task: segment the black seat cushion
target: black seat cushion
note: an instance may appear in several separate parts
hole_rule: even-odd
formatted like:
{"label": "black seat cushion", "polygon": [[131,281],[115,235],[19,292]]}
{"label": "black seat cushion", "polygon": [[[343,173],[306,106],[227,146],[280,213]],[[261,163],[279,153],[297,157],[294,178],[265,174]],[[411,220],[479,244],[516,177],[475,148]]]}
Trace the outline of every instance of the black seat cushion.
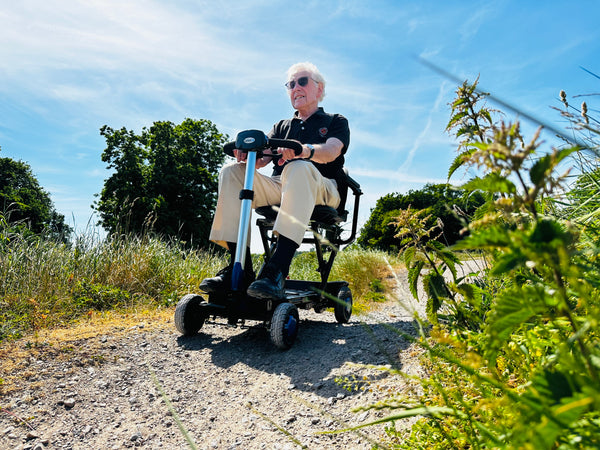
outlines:
{"label": "black seat cushion", "polygon": [[[338,210],[332,207],[324,205],[316,205],[311,216],[310,220],[319,223],[326,225],[331,225],[338,224],[347,220],[347,211],[343,211],[342,215],[339,214]],[[271,206],[256,207],[256,212],[267,219],[273,221],[276,219],[277,213]]]}

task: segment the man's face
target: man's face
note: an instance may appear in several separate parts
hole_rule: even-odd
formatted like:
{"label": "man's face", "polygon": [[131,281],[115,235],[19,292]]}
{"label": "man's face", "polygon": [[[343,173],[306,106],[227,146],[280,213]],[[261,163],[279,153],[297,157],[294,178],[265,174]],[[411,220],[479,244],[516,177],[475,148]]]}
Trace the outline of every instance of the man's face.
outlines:
{"label": "man's face", "polygon": [[[297,110],[308,109],[315,109],[318,105],[318,99],[322,90],[321,85],[312,80],[310,72],[306,71],[301,71],[292,75],[292,76],[288,81],[288,83],[293,81],[294,87],[289,89],[289,93],[292,106]],[[306,76],[309,80],[305,86],[301,86],[298,80]]]}

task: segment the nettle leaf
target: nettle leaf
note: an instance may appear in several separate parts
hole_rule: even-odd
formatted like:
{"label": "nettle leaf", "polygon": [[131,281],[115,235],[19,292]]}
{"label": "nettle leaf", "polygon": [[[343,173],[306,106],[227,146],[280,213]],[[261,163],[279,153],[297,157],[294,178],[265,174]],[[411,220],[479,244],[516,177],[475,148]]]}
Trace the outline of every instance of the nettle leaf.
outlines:
{"label": "nettle leaf", "polygon": [[446,128],[446,130],[448,130],[452,128],[454,124],[455,124],[460,121],[466,116],[469,114],[465,110],[454,115],[450,120]]}
{"label": "nettle leaf", "polygon": [[542,286],[534,286],[528,285],[520,286],[516,286],[501,293],[497,296],[490,313],[488,317],[486,332],[489,337],[489,349],[494,355],[489,359],[495,359],[496,349],[500,348],[520,326],[534,317],[545,312],[547,308],[546,303],[544,299],[547,294]]}
{"label": "nettle leaf", "polygon": [[488,227],[478,229],[455,244],[453,249],[460,250],[493,248],[505,248],[510,246],[511,240],[506,227],[500,226],[486,226]]}
{"label": "nettle leaf", "polygon": [[499,174],[492,172],[482,178],[478,177],[474,178],[460,188],[464,189],[468,191],[479,190],[487,192],[498,193],[513,194],[517,192],[517,190],[514,183]]}
{"label": "nettle leaf", "polygon": [[425,264],[423,261],[417,261],[408,268],[408,281],[410,290],[414,298],[418,300],[418,282],[421,271]]}
{"label": "nettle leaf", "polygon": [[556,240],[560,240],[564,245],[571,245],[574,240],[574,236],[564,228],[564,226],[555,220],[545,219],[536,223],[535,227],[529,238],[530,242],[535,243],[549,243]]}
{"label": "nettle leaf", "polygon": [[415,256],[416,248],[412,246],[408,246],[410,247],[406,247],[402,253],[403,258],[406,265],[408,267],[410,266],[412,261]]}
{"label": "nettle leaf", "polygon": [[500,276],[512,271],[525,265],[527,261],[527,257],[516,251],[511,252],[503,254],[497,257],[496,261],[494,265],[490,270],[490,274],[496,276]]}
{"label": "nettle leaf", "polygon": [[444,277],[433,271],[426,274],[423,278],[423,283],[425,292],[428,298],[426,308],[427,316],[432,323],[437,323],[437,313],[448,293]]}
{"label": "nettle leaf", "polygon": [[456,108],[456,107],[461,105],[467,102],[467,99],[463,97],[458,97],[452,104],[452,108]]}
{"label": "nettle leaf", "polygon": [[467,303],[475,307],[479,307],[481,304],[483,296],[483,292],[481,289],[470,283],[461,283],[456,286],[456,291],[462,295]]}
{"label": "nettle leaf", "polygon": [[543,183],[547,172],[548,172],[551,167],[552,163],[552,159],[550,155],[545,155],[547,156],[542,157],[535,162],[531,168],[529,172],[531,181],[537,186]]}
{"label": "nettle leaf", "polygon": [[532,378],[531,387],[536,393],[538,395],[544,398],[544,403],[556,404],[566,397],[571,397],[573,393],[568,377],[563,373],[556,370],[545,368],[543,371],[537,374]]}
{"label": "nettle leaf", "polygon": [[440,242],[431,240],[427,244],[428,248],[432,249],[435,254],[450,271],[453,275],[453,279],[456,280],[457,274],[455,265],[460,262],[460,260],[455,252],[451,250],[446,246]]}
{"label": "nettle leaf", "polygon": [[491,125],[493,125],[493,121],[489,110],[485,109],[481,109],[480,111],[480,115],[486,119],[489,123]]}
{"label": "nettle leaf", "polygon": [[448,174],[448,179],[452,177],[452,176],[465,162],[470,156],[474,153],[475,149],[468,149],[457,156],[453,161],[449,169]]}
{"label": "nettle leaf", "polygon": [[[579,422],[584,415],[590,410],[594,403],[594,397],[581,393],[576,393],[572,396],[564,397],[560,399],[559,403],[551,407],[547,407],[543,408],[541,417],[528,428],[526,433],[522,434],[519,440],[524,443],[532,444],[537,448],[556,448],[556,441],[562,436],[572,433],[571,426]],[[547,399],[538,395],[536,400],[543,404]],[[529,391],[535,389],[534,385],[530,385]]]}

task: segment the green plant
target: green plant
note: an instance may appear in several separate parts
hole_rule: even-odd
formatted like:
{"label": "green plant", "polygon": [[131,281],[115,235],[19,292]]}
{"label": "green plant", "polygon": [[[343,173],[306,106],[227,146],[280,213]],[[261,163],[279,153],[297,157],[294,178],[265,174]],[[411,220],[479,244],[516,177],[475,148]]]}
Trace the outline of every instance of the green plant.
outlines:
{"label": "green plant", "polygon": [[[459,90],[448,129],[459,123],[460,155],[451,167],[450,174],[464,165],[480,173],[462,187],[482,192],[488,201],[469,224],[466,236],[451,249],[425,244],[435,229],[423,227],[423,218],[407,210],[396,221],[399,237],[410,242],[410,248],[404,251],[413,293],[417,293],[418,279],[422,280],[428,300],[428,315],[434,326],[430,336],[423,335],[416,342],[426,350],[425,366],[430,376],[420,380],[422,392],[408,398],[388,398],[384,403],[393,413],[385,420],[393,421],[412,416],[422,417],[406,436],[388,427],[391,443],[397,448],[480,448],[585,449],[600,446],[600,340],[598,334],[600,309],[596,301],[599,293],[600,269],[597,247],[590,238],[582,239],[586,231],[556,212],[569,179],[564,167],[575,161],[582,150],[574,145],[542,153],[538,133],[526,144],[518,124],[494,124],[488,112],[476,108],[484,96],[465,83]],[[454,267],[460,263],[454,251],[481,251],[490,267],[476,277],[456,278]]]}

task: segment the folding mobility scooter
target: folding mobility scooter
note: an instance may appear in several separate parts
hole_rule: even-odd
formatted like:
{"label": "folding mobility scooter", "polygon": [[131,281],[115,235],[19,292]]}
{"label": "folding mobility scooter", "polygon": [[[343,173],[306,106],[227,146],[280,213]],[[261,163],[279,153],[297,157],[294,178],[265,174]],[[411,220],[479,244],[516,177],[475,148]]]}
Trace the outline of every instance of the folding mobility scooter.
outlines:
{"label": "folding mobility scooter", "polygon": [[[299,155],[302,151],[302,145],[296,140],[270,139],[260,130],[248,130],[239,133],[234,141],[223,146],[226,154],[233,156],[233,149],[247,151],[246,169],[244,187],[240,193],[241,211],[231,289],[209,294],[207,300],[197,294],[188,294],[182,297],[176,306],[174,320],[177,330],[184,336],[195,335],[205,323],[220,325],[248,327],[247,321],[262,323],[269,331],[272,342],[277,347],[284,350],[292,347],[298,332],[299,316],[298,309],[313,309],[320,313],[332,307],[338,323],[348,323],[352,312],[352,295],[347,282],[328,280],[337,252],[356,238],[359,202],[362,192],[358,183],[344,172],[337,181],[341,199],[340,206],[336,209],[328,206],[316,205],[302,243],[314,245],[318,264],[317,271],[320,275],[320,281],[285,280],[285,299],[278,301],[249,297],[241,287],[244,277],[245,259],[249,225],[252,211],[253,185],[256,159],[262,157],[265,149],[282,147],[293,149]],[[257,208],[256,212],[263,217],[256,219],[264,249],[264,265],[268,262],[275,248],[276,238],[272,231],[277,212],[270,206]],[[343,223],[347,221],[348,211],[344,210],[348,189],[355,195],[350,234],[343,229]]]}

